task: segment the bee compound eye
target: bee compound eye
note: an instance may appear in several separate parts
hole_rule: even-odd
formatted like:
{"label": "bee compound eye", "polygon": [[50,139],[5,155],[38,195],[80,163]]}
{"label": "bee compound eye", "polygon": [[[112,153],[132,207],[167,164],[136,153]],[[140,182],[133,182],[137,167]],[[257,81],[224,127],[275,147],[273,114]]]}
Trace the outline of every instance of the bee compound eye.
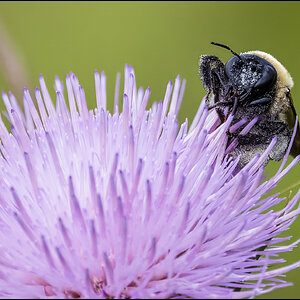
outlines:
{"label": "bee compound eye", "polygon": [[232,57],[225,65],[225,73],[231,81],[233,81],[231,80],[235,77],[234,70],[236,68],[234,68],[240,59],[236,56]]}
{"label": "bee compound eye", "polygon": [[273,87],[276,82],[277,78],[277,74],[276,70],[270,63],[265,60],[261,58],[261,62],[263,65],[262,74],[261,78],[257,81],[253,88],[257,94],[263,93],[268,91]]}

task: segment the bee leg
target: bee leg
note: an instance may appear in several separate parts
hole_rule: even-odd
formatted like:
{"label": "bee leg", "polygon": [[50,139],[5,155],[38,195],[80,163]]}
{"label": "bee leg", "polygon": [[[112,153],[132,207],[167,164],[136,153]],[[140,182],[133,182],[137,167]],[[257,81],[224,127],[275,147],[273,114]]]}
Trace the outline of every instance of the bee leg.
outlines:
{"label": "bee leg", "polygon": [[265,98],[261,98],[253,101],[248,104],[250,105],[265,104],[269,103],[273,100],[272,99],[268,97],[263,97]]}
{"label": "bee leg", "polygon": [[242,103],[243,103],[247,101],[251,95],[252,90],[248,90],[250,91],[247,91],[241,94],[239,98],[239,102]]}
{"label": "bee leg", "polygon": [[226,118],[223,112],[220,108],[219,109],[217,106],[216,111],[221,122],[222,123],[224,123],[226,119]]}
{"label": "bee leg", "polygon": [[224,87],[224,93],[226,99],[230,93],[231,93],[233,89],[232,85],[229,85],[229,84]]}
{"label": "bee leg", "polygon": [[218,102],[208,107],[209,110],[214,108],[221,107],[231,106],[233,103],[232,101],[221,101],[223,102]]}
{"label": "bee leg", "polygon": [[204,88],[208,91],[212,91],[215,96],[215,102],[219,102],[219,96],[220,92],[222,93],[224,88],[227,84],[228,80],[225,73],[225,68],[223,63],[220,59],[215,56],[205,55],[201,55],[199,63],[199,71],[201,79],[203,83]]}
{"label": "bee leg", "polygon": [[238,105],[238,99],[239,98],[235,97],[233,106],[232,111],[233,116],[236,112]]}
{"label": "bee leg", "polygon": [[[223,107],[231,106],[234,103],[231,101],[225,101],[223,102],[218,102],[213,105],[209,106],[208,109],[208,110],[215,109],[219,117],[219,118],[222,123],[226,121],[227,117],[224,112],[223,109],[220,108]],[[236,97],[236,101],[237,103],[237,99]],[[236,105],[237,107],[237,104]]]}
{"label": "bee leg", "polygon": [[228,80],[225,74],[225,72],[224,67],[220,66],[218,66],[218,69],[216,68],[212,70],[212,71],[218,79],[219,82],[222,87],[226,90],[227,90],[228,86]]}
{"label": "bee leg", "polygon": [[[231,106],[233,103],[233,106],[232,111],[231,111],[233,115],[235,114],[238,107],[239,102],[237,97],[236,96],[233,102],[232,101],[220,102],[216,103],[208,108],[209,110],[215,108],[216,108],[217,111],[221,111],[219,107],[222,106],[226,107],[227,106]],[[223,116],[225,116],[223,112],[222,111]]]}
{"label": "bee leg", "polygon": [[228,80],[225,74],[224,67],[220,66],[218,66],[218,67],[211,70],[212,83],[213,89],[213,93],[215,94],[216,102],[220,101],[219,100],[220,95],[221,95],[226,98],[226,94],[227,96],[231,90],[231,85],[228,84]]}
{"label": "bee leg", "polygon": [[208,107],[209,105],[210,100],[209,97],[210,93],[211,95],[211,91],[210,88],[207,92],[207,94],[205,96],[205,102]]}
{"label": "bee leg", "polygon": [[218,78],[217,73],[215,69],[214,69],[212,70],[211,71],[211,77],[212,91],[214,95],[214,99],[215,103],[218,103],[220,101],[219,98],[220,90],[221,86]]}
{"label": "bee leg", "polygon": [[199,65],[199,71],[201,79],[206,90],[213,90],[214,86],[213,82],[212,84],[212,79],[213,75],[212,74],[214,69],[218,69],[223,68],[224,70],[224,65],[220,59],[215,56],[209,55],[202,55],[200,56]]}

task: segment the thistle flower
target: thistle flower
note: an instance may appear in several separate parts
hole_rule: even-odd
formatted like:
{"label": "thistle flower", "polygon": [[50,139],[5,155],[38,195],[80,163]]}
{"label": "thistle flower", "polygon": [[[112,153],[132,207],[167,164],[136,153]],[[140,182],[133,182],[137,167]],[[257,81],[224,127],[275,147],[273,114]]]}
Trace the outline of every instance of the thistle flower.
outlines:
{"label": "thistle flower", "polygon": [[[117,76],[113,115],[106,110],[106,76],[95,71],[97,108],[88,111],[84,91],[73,73],[66,77],[66,94],[62,82],[56,77],[56,108],[51,100],[44,79],[40,76],[40,88],[35,90],[38,111],[28,90],[24,90],[24,116],[13,95],[2,94],[11,126],[11,134],[0,119],[1,158],[0,162],[0,297],[5,298],[239,298],[252,297],[289,284],[277,277],[299,266],[299,262],[282,268],[279,253],[291,250],[297,243],[286,246],[277,245],[288,239],[277,235],[287,230],[300,211],[296,206],[300,192],[279,211],[272,211],[272,207],[284,200],[276,195],[265,197],[298,161],[299,157],[284,169],[288,153],[275,176],[263,182],[264,163],[276,141],[276,137],[263,155],[256,157],[240,171],[236,169],[238,159],[232,160],[227,154],[234,145],[227,146],[227,130],[234,131],[241,126],[245,126],[241,134],[246,134],[255,122],[232,124],[232,116],[220,125],[216,113],[208,110],[203,100],[190,127],[187,120],[179,127],[177,116],[185,85],[177,76],[172,93],[172,82],[168,83],[163,101],[154,104],[146,111],[150,89],[137,88],[133,69],[126,65],[122,109],[118,105],[120,75]],[[67,94],[69,109],[64,99]]]}

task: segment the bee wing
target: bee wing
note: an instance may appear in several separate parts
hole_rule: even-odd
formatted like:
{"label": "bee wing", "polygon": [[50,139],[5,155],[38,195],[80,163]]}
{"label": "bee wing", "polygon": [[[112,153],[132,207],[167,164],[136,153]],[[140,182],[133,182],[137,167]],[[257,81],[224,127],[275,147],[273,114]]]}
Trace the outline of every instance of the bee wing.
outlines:
{"label": "bee wing", "polygon": [[[295,125],[296,119],[297,114],[291,97],[289,97],[290,103],[290,107],[287,113],[287,118],[288,124],[290,129],[293,129]],[[297,125],[297,130],[290,153],[293,157],[295,157],[300,154],[300,134],[299,121]]]}

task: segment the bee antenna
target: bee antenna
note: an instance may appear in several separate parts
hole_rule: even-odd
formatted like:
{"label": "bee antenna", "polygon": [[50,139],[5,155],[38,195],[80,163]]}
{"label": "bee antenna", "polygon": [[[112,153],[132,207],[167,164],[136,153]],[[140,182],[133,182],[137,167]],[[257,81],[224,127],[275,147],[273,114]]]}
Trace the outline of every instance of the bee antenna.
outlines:
{"label": "bee antenna", "polygon": [[230,51],[231,51],[231,53],[238,57],[242,62],[242,59],[239,54],[238,54],[232,50],[229,46],[223,44],[212,42],[211,43],[212,45],[216,45],[217,46],[222,47]]}

